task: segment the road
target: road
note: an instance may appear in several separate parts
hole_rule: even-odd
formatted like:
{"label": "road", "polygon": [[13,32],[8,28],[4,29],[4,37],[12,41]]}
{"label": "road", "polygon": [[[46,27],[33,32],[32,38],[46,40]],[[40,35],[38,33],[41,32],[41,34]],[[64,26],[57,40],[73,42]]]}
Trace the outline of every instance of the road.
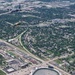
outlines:
{"label": "road", "polygon": [[19,38],[20,45],[23,47],[26,52],[36,59],[42,62],[44,62],[44,61],[33,54],[23,46],[21,39],[21,36],[25,33],[27,32],[28,28],[27,29],[27,30],[23,32],[18,36]]}
{"label": "road", "polygon": [[[58,59],[58,57],[48,61],[44,61],[41,59],[33,55],[32,55],[32,53],[29,52],[26,52],[19,49],[18,47],[15,47],[15,46],[1,39],[0,39],[0,42],[3,42],[6,43],[8,45],[21,51],[28,54],[28,55],[31,55],[32,57],[35,57],[35,59],[37,59],[43,62],[37,65],[35,65],[34,64],[28,68],[24,69],[23,71],[18,71],[19,74],[18,75],[20,74],[19,72],[21,72],[21,73],[24,72],[25,73],[25,70],[27,74],[29,73],[29,75],[32,69],[35,67],[38,67],[41,66],[42,67],[42,66],[45,67],[48,64],[52,66],[57,70],[62,73],[61,75],[71,75],[68,72],[66,72],[58,67],[52,63],[54,60]],[[9,75],[17,75],[17,71],[15,72],[15,74],[9,74]],[[24,74],[23,74],[24,75]],[[25,74],[26,75],[26,74]]]}
{"label": "road", "polygon": [[11,13],[11,11],[8,12],[4,13],[1,13],[0,16],[5,15]]}
{"label": "road", "polygon": [[58,71],[60,75],[70,75],[70,74],[62,70],[54,65],[50,63],[45,63],[46,62],[39,64],[38,65],[34,65],[34,64],[29,67],[28,67],[24,69],[22,69],[11,74],[7,74],[10,75],[18,75],[16,74],[21,75],[32,75],[32,74],[36,69],[34,68],[41,68],[45,67],[45,68],[49,66],[46,64],[48,64],[54,67],[56,71],[57,70]]}
{"label": "road", "polygon": [[[41,59],[35,56],[26,49],[26,51],[20,49],[21,49],[1,39],[0,39],[0,42],[3,42],[6,43],[8,45],[26,54],[30,55],[31,56],[36,59],[42,62],[45,62]],[[26,52],[27,51],[27,52]]]}

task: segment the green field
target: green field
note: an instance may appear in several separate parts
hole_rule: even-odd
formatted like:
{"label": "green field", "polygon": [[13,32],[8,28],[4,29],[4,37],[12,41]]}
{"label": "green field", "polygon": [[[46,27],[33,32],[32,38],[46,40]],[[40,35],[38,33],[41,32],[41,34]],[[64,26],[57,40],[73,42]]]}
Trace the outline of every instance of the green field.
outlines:
{"label": "green field", "polygon": [[1,69],[0,71],[0,75],[6,75],[6,73],[4,73]]}
{"label": "green field", "polygon": [[6,65],[5,64],[5,60],[3,56],[1,54],[0,57],[0,66]]}

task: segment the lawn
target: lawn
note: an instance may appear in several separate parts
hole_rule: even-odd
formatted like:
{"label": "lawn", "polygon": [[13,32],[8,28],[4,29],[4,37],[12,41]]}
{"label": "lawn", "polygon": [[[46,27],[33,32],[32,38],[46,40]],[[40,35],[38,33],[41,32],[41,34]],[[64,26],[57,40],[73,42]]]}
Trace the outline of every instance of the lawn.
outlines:
{"label": "lawn", "polygon": [[3,56],[1,54],[0,57],[0,66],[3,66],[5,64],[5,60]]}
{"label": "lawn", "polygon": [[6,73],[4,73],[1,69],[0,71],[0,75],[6,75]]}
{"label": "lawn", "polygon": [[61,64],[62,62],[63,61],[59,59],[54,61],[56,61],[56,63]]}

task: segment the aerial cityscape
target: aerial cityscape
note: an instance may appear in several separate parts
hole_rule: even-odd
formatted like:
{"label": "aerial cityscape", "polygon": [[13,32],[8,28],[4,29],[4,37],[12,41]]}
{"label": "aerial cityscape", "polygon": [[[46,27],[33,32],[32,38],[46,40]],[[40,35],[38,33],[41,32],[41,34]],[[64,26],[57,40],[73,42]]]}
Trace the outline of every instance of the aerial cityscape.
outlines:
{"label": "aerial cityscape", "polygon": [[75,75],[75,0],[0,0],[0,75]]}

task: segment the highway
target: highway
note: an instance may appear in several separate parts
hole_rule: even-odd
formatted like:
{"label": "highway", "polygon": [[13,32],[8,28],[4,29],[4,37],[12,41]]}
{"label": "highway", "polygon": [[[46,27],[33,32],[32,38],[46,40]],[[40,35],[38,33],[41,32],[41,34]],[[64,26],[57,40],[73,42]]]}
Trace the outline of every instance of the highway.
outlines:
{"label": "highway", "polygon": [[[23,52],[28,54],[28,55],[31,55],[32,57],[35,57],[35,59],[41,60],[40,61],[42,61],[42,63],[40,63],[41,64],[35,65],[34,64],[28,67],[28,68],[22,70],[17,71],[11,74],[8,74],[8,75],[17,75],[17,73],[20,73],[18,75],[21,75],[21,72],[23,75],[30,74],[34,67],[45,67],[49,65],[53,66],[55,69],[58,70],[59,72],[61,72],[61,75],[71,75],[71,74],[69,74],[69,73],[64,71],[64,70],[61,69],[52,63],[54,60],[58,59],[58,57],[54,58],[55,59],[49,60],[49,61],[44,61],[41,59],[33,55],[32,53],[26,52],[24,50],[23,51],[18,48],[18,47],[15,47],[15,46],[1,39],[0,39],[0,42],[6,43],[8,45],[12,47],[15,48]],[[22,73],[22,72],[24,72]],[[24,73],[24,74],[23,73]]]}
{"label": "highway", "polygon": [[20,51],[31,56],[36,59],[42,62],[43,62],[43,60],[37,57],[28,51],[29,52],[25,52],[28,50],[26,48],[26,51],[22,50],[19,48],[5,41],[1,39],[0,38],[0,42],[4,42],[5,43],[13,48],[15,48],[15,49]]}

